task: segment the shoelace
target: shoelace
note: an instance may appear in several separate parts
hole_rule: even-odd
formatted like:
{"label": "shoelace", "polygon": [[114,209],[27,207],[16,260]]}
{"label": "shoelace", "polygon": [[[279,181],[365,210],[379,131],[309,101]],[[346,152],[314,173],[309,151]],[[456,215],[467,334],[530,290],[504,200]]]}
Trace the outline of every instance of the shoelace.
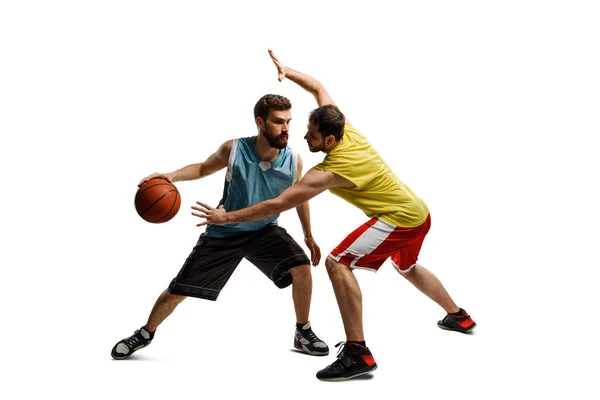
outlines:
{"label": "shoelace", "polygon": [[316,336],[312,330],[313,329],[309,329],[305,331],[304,332],[304,336],[311,340],[312,343],[316,342],[320,342],[321,340]]}
{"label": "shoelace", "polygon": [[338,347],[340,347],[337,354],[337,358],[340,358],[341,356],[344,352],[347,346],[347,344],[345,341],[341,341],[335,345],[336,349]]}
{"label": "shoelace", "polygon": [[132,336],[125,340],[125,343],[130,349],[135,347],[136,346],[140,343],[138,336],[139,330],[136,330],[133,336]]}

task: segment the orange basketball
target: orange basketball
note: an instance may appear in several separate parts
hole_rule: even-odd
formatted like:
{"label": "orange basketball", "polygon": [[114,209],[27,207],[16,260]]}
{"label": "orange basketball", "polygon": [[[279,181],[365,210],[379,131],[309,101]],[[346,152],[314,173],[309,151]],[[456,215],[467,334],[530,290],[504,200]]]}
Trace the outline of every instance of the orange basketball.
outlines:
{"label": "orange basketball", "polygon": [[140,186],[135,196],[134,202],[137,213],[146,221],[152,223],[162,223],[171,220],[179,211],[181,199],[180,195],[176,187],[165,178],[157,177],[146,181]]}

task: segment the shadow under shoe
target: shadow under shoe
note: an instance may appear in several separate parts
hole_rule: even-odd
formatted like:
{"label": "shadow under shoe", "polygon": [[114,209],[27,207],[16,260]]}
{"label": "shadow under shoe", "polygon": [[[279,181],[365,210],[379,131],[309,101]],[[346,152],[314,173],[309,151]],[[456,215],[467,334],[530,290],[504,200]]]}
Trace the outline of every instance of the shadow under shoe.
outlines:
{"label": "shadow under shoe", "polygon": [[463,333],[467,333],[471,331],[477,325],[470,316],[465,310],[461,308],[460,311],[460,315],[456,316],[451,314],[447,314],[441,321],[438,321],[437,325],[442,329],[456,331]]}
{"label": "shadow under shoe", "polygon": [[369,373],[377,369],[377,365],[369,349],[357,343],[352,343],[340,342],[335,347],[342,346],[338,352],[337,360],[327,367],[319,371],[316,376],[319,380],[330,381],[336,381],[345,380]]}
{"label": "shadow under shoe", "polygon": [[133,335],[118,342],[113,348],[111,352],[112,357],[117,360],[121,360],[125,359],[129,357],[136,351],[144,347],[148,346],[151,342],[153,338],[154,334],[146,330],[145,327],[143,327],[135,331]]}

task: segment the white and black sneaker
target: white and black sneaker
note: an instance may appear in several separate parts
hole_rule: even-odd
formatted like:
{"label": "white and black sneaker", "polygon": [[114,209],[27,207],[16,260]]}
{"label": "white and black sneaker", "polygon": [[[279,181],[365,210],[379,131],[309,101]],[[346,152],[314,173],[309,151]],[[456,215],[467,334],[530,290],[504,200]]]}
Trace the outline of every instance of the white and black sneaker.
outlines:
{"label": "white and black sneaker", "polygon": [[113,348],[111,352],[112,357],[117,360],[121,360],[125,359],[129,357],[136,351],[144,347],[148,346],[151,342],[154,336],[154,332],[150,332],[145,329],[145,326],[135,331],[133,335],[118,342]]}
{"label": "white and black sneaker", "polygon": [[312,355],[320,356],[324,356],[329,354],[329,349],[325,342],[324,342],[315,335],[311,328],[310,321],[305,324],[301,328],[297,327],[295,332],[294,345],[295,348],[301,350],[306,353]]}

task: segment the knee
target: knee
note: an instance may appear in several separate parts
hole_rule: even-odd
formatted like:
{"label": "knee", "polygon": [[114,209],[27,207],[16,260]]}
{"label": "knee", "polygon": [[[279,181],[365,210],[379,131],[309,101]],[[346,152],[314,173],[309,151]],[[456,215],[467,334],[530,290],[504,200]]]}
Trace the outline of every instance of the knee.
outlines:
{"label": "knee", "polygon": [[419,271],[422,267],[416,263],[406,271],[399,271],[401,275],[410,280],[415,278],[419,273]]}
{"label": "knee", "polygon": [[164,304],[170,307],[175,307],[181,303],[181,302],[187,298],[186,296],[183,296],[171,294],[167,292],[166,291],[162,299],[163,304]]}
{"label": "knee", "polygon": [[325,264],[327,272],[331,280],[340,270],[340,268],[344,268],[345,266],[337,262],[330,257],[326,257]]}
{"label": "knee", "polygon": [[289,272],[292,276],[292,281],[294,282],[303,281],[311,279],[311,273],[310,266],[307,264],[303,265],[302,265],[294,267],[290,269],[289,268]]}
{"label": "knee", "polygon": [[414,267],[406,271],[401,271],[399,270],[400,275],[409,280],[413,279],[415,275],[415,269]]}

